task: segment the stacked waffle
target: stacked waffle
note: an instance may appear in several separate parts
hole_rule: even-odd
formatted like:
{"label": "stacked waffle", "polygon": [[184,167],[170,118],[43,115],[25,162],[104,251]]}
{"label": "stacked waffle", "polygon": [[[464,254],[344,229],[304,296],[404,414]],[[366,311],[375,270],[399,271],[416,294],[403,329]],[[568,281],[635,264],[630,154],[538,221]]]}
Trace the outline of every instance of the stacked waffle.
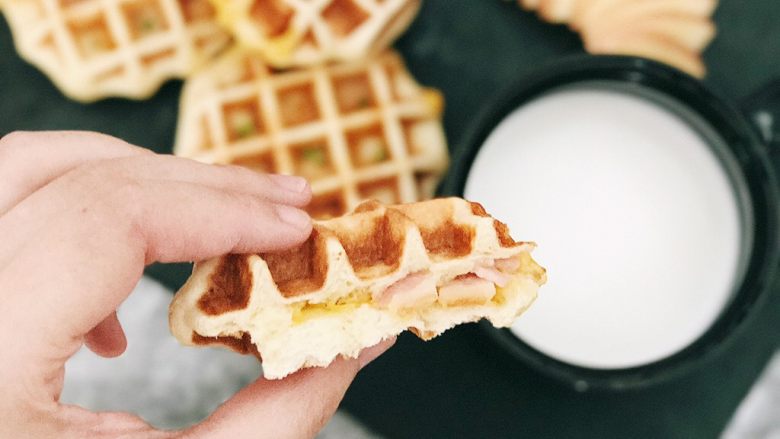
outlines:
{"label": "stacked waffle", "polygon": [[302,175],[311,181],[315,198],[308,209],[313,216],[320,218],[342,215],[363,200],[374,198],[390,204],[430,198],[449,160],[441,122],[443,99],[437,91],[419,86],[407,71],[399,55],[386,48],[416,16],[421,0],[1,0],[20,54],[47,74],[66,95],[83,103],[111,96],[141,99],[149,97],[169,78],[187,78],[181,99],[175,152],[179,155],[211,163],[243,165],[258,171]]}
{"label": "stacked waffle", "polygon": [[717,0],[518,0],[519,4],[527,10],[536,10],[541,18],[552,23],[567,23],[572,30],[579,32],[588,51],[595,54],[619,54],[641,56],[664,62],[697,77],[703,77],[706,70],[700,54],[715,35],[715,27],[710,17],[717,5]]}
{"label": "stacked waffle", "polygon": [[280,68],[295,66],[305,67],[326,61],[348,61],[360,58],[373,50],[382,50],[405,29],[419,8],[420,0],[340,0],[318,1],[283,0],[213,0],[219,12],[220,22],[233,33],[241,45],[260,52],[265,60],[275,67]]}
{"label": "stacked waffle", "polygon": [[325,366],[338,356],[356,357],[361,350],[408,329],[426,341],[458,324],[486,318],[496,326],[507,326],[534,301],[539,287],[546,279],[545,271],[529,255],[535,244],[513,241],[505,225],[489,216],[480,205],[457,198],[448,198],[386,207],[376,202],[363,203],[351,214],[329,220],[315,222],[313,233],[305,243],[284,253],[252,255],[230,255],[197,264],[192,276],[177,294],[170,308],[170,329],[179,341],[187,345],[222,344],[244,353],[253,353],[262,357],[264,374],[268,378],[281,378],[303,367]]}
{"label": "stacked waffle", "polygon": [[13,33],[16,47],[21,56],[47,74],[63,93],[73,99],[86,102],[110,96],[144,99],[154,93],[166,79],[185,77],[226,47],[230,40],[229,34],[217,25],[214,10],[207,0],[3,0],[2,7]]}
{"label": "stacked waffle", "polygon": [[387,203],[411,202],[431,197],[449,159],[441,123],[442,97],[437,91],[420,87],[407,71],[399,55],[385,48],[409,24],[419,7],[419,0],[343,0],[311,1],[289,0],[214,0],[220,22],[235,35],[238,45],[188,79],[183,91],[175,153],[211,163],[240,164],[259,171],[302,175],[312,183],[313,199],[307,210],[317,219],[342,215],[364,200],[377,199]]}
{"label": "stacked waffle", "polygon": [[317,218],[339,216],[366,199],[376,199],[389,204],[414,201],[432,197],[437,182],[447,163],[446,144],[439,119],[442,105],[439,92],[419,87],[405,69],[399,56],[391,51],[365,59],[339,64],[319,64],[309,68],[280,72],[272,71],[256,57],[244,50],[234,49],[190,79],[184,87],[176,154],[211,163],[231,163],[245,166],[259,171],[301,175],[310,181],[314,197],[308,208],[311,215]]}

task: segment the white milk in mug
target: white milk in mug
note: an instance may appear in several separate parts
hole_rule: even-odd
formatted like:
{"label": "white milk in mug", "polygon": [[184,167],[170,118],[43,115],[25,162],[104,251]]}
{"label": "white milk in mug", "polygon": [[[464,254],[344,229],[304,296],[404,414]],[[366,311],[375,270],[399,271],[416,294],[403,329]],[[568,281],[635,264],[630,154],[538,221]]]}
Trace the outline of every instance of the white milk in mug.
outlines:
{"label": "white milk in mug", "polygon": [[707,330],[731,298],[740,260],[740,219],[737,199],[725,170],[705,140],[683,119],[655,103],[628,93],[591,88],[572,88],[551,93],[515,110],[499,124],[479,151],[468,176],[464,197],[484,204],[488,212],[508,223],[515,239],[536,241],[539,245],[533,256],[548,269],[548,282],[541,290],[536,303],[512,326],[512,331],[530,346],[554,358],[583,367],[610,369],[638,366],[668,357],[690,344]]}

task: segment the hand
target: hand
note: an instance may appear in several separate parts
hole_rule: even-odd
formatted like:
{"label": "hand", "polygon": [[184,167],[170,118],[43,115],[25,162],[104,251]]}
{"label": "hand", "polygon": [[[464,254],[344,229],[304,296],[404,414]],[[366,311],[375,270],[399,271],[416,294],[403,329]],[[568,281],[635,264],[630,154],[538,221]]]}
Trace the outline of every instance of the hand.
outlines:
{"label": "hand", "polygon": [[297,438],[314,436],[334,413],[347,388],[359,370],[389,347],[392,340],[365,350],[357,360],[338,359],[328,368],[307,369],[280,381],[259,380],[243,389],[202,423],[181,432],[157,431],[135,415],[120,413],[96,413],[58,402],[63,383],[65,362],[84,344],[103,357],[119,356],[126,348],[126,338],[114,311],[134,288],[148,263],[200,260],[231,252],[264,252],[288,248],[304,241],[311,232],[311,219],[299,208],[309,202],[312,193],[306,181],[297,177],[258,174],[238,167],[212,166],[169,156],[160,156],[105,135],[69,132],[42,133],[14,133],[0,139],[0,359],[0,437],[124,437]]}

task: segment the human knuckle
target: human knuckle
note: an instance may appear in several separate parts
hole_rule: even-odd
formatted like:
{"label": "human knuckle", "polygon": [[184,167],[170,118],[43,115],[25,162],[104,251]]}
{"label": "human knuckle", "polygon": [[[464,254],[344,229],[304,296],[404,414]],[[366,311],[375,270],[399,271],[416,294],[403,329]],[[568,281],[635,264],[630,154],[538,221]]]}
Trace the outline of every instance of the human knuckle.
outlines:
{"label": "human knuckle", "polygon": [[114,183],[119,183],[129,175],[128,169],[128,157],[118,157],[99,160],[93,160],[85,162],[76,167],[74,171],[83,178],[89,179],[98,184],[105,184],[110,185]]}
{"label": "human knuckle", "polygon": [[109,203],[126,214],[131,214],[136,212],[135,208],[141,204],[146,193],[144,184],[139,180],[128,178],[123,178],[117,180],[112,184],[108,198]]}
{"label": "human knuckle", "polygon": [[126,175],[122,172],[122,168],[108,164],[93,163],[81,166],[72,172],[72,179],[74,184],[81,189],[81,192],[92,198],[95,204],[103,214],[116,219],[132,218],[136,211],[134,207],[138,205],[144,191],[142,182]]}
{"label": "human knuckle", "polygon": [[143,220],[144,198],[144,186],[142,182],[129,179],[123,179],[110,183],[96,204],[98,214],[108,223],[118,230],[128,228],[132,229],[138,226]]}
{"label": "human knuckle", "polygon": [[80,185],[89,188],[98,188],[105,187],[113,178],[110,172],[99,162],[87,162],[77,166],[68,172],[66,175]]}

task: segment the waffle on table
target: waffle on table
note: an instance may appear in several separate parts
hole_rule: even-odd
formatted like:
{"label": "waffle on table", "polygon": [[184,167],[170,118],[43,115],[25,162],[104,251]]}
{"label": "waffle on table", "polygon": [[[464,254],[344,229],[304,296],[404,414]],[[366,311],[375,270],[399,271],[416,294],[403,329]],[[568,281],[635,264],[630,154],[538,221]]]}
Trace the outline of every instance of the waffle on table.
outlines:
{"label": "waffle on table", "polygon": [[78,101],[90,101],[114,95],[142,100],[154,93],[165,80],[176,77],[182,77],[206,62],[230,42],[229,34],[217,25],[214,8],[205,0],[4,0],[3,9],[14,35],[15,44],[20,55],[48,75],[64,94]]}
{"label": "waffle on table", "polygon": [[431,197],[448,161],[446,143],[441,124],[442,98],[437,91],[420,87],[408,73],[400,57],[392,51],[354,63],[311,67],[307,69],[272,73],[258,57],[235,48],[187,81],[182,95],[175,154],[209,163],[236,164],[263,172],[301,175],[310,181],[314,195],[309,211],[316,219],[341,215],[355,207],[360,201],[373,198],[389,204],[415,201]]}
{"label": "waffle on table", "polygon": [[261,53],[269,64],[278,67],[305,66],[332,60],[354,60],[372,51],[380,51],[388,46],[410,23],[419,9],[420,0],[212,0],[217,9],[220,22],[234,33],[239,43]]}
{"label": "waffle on table", "polygon": [[[497,326],[507,326],[534,301],[539,286],[546,281],[545,271],[529,255],[535,243],[514,241],[505,225],[487,214],[481,205],[458,198],[447,198],[386,207],[374,201],[361,204],[355,212],[338,218],[315,222],[312,235],[299,247],[280,253],[248,255],[229,255],[196,264],[191,277],[174,298],[169,313],[171,331],[180,342],[188,345],[223,344],[243,353],[254,353],[262,357],[264,373],[267,378],[280,378],[303,367],[328,365],[338,354],[355,358],[360,350],[409,329],[426,341],[456,325],[485,318]],[[503,281],[494,283],[480,271],[484,266],[502,270]],[[402,303],[395,299],[405,294],[413,300]],[[454,295],[452,285],[468,286]],[[488,289],[474,288],[474,282]]]}
{"label": "waffle on table", "polygon": [[552,23],[567,23],[571,29],[580,33],[587,51],[596,54],[615,54],[641,56],[666,63],[697,77],[704,76],[706,69],[700,54],[714,37],[716,28],[710,17],[717,6],[717,0],[517,0],[524,9],[537,11],[540,17]]}

